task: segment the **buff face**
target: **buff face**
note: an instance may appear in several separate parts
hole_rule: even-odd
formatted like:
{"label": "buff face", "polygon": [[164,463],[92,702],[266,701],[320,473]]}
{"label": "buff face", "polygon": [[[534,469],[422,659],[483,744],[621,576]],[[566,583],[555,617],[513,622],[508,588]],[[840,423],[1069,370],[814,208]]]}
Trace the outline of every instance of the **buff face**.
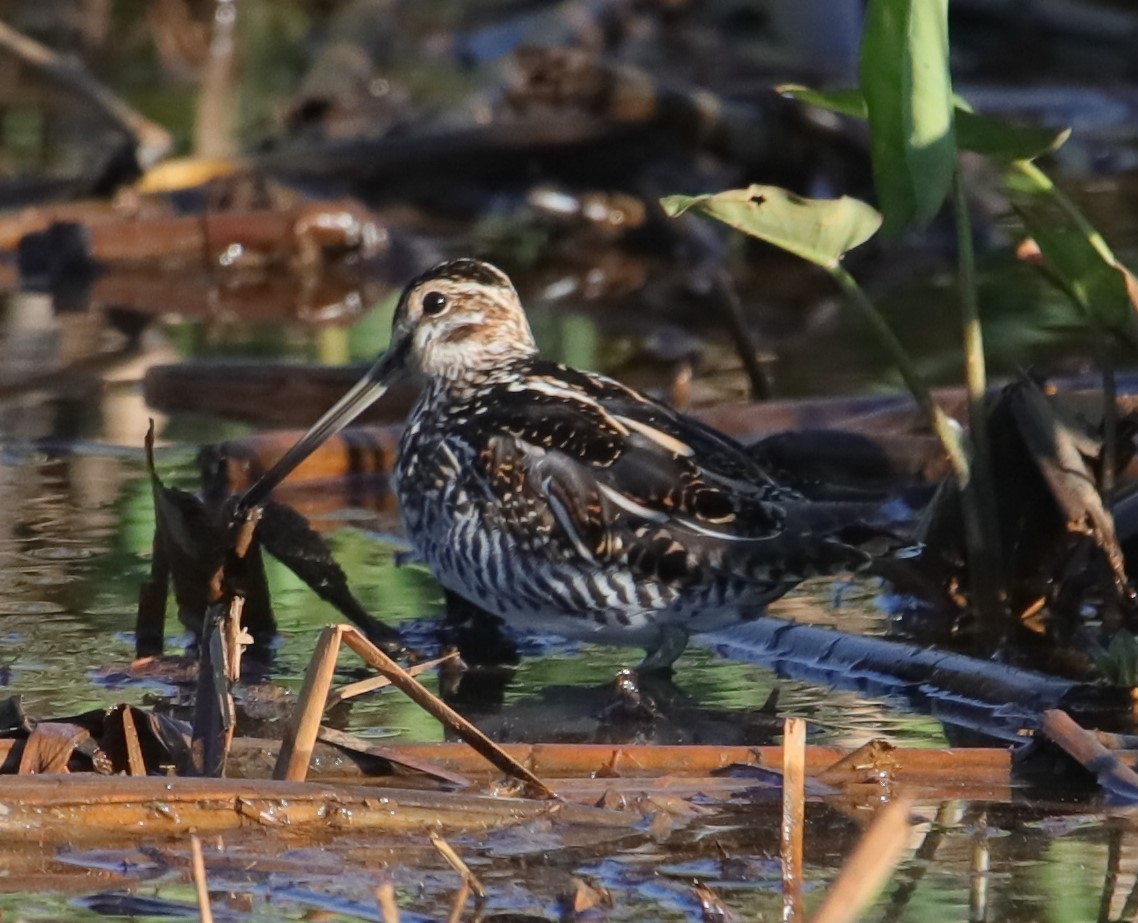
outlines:
{"label": "buff face", "polygon": [[393,322],[392,348],[403,351],[405,367],[427,378],[457,379],[469,373],[492,369],[512,360],[528,358],[536,354],[537,348],[517,293],[507,277],[492,266],[470,260],[455,260],[410,283],[402,297]]}

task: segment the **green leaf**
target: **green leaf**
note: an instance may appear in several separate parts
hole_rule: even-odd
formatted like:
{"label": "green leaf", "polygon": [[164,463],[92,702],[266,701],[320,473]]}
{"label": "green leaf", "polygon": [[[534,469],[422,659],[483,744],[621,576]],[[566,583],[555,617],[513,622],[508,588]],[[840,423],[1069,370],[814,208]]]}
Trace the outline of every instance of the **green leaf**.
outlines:
{"label": "green leaf", "polygon": [[1138,683],[1138,639],[1132,634],[1124,629],[1120,629],[1114,634],[1108,647],[1104,650],[1100,647],[1094,654],[1094,658],[1105,680],[1110,684],[1134,688]]}
{"label": "green leaf", "polygon": [[[1056,150],[1064,144],[1071,134],[1070,127],[1057,131],[1044,127],[1024,125],[975,113],[965,99],[954,95],[956,141],[959,148],[1006,162],[1025,160],[1029,161]],[[778,92],[793,98],[848,117],[866,119],[867,112],[863,95],[856,89],[818,91],[799,85],[784,85],[777,88]]]}
{"label": "green leaf", "polygon": [[960,148],[999,160],[1009,162],[1025,160],[1030,161],[1056,150],[1064,144],[1071,134],[1071,129],[1067,128],[1057,131],[1042,127],[1017,124],[975,113],[958,107],[956,111],[956,140]]}
{"label": "green leaf", "polygon": [[860,89],[844,89],[821,91],[797,84],[785,84],[776,87],[776,92],[794,99],[846,116],[863,120],[867,118],[865,99]]}
{"label": "green leaf", "polygon": [[885,234],[894,237],[910,225],[924,226],[938,213],[951,187],[956,167],[953,100],[948,58],[947,0],[870,0],[861,46],[860,83],[865,98],[871,131],[871,147],[875,184],[884,217]]}
{"label": "green leaf", "polygon": [[766,241],[827,269],[835,267],[845,253],[868,240],[881,225],[882,217],[875,209],[863,202],[849,197],[826,200],[805,199],[776,186],[753,185],[745,189],[731,190],[712,195],[692,196],[673,195],[660,200],[665,212],[674,217],[690,209],[710,216],[750,235]]}

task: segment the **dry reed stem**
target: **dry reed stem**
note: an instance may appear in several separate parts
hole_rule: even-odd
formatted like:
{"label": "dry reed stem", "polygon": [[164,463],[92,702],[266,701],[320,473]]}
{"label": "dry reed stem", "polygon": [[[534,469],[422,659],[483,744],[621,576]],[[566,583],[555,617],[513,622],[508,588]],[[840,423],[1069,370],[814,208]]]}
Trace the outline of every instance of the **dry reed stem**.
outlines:
{"label": "dry reed stem", "polygon": [[192,863],[192,872],[200,915],[202,923],[213,923],[212,909],[210,903],[207,885],[203,854],[199,836],[191,835],[190,840]]}
{"label": "dry reed stem", "polygon": [[446,726],[500,770],[526,783],[531,794],[546,798],[557,798],[556,794],[532,772],[512,758],[474,725],[468,721],[435,696],[397,663],[374,645],[360,632],[352,626],[340,626],[343,642],[367,662],[389,678],[392,683],[422,708]]}
{"label": "dry reed stem", "polygon": [[376,898],[384,923],[399,923],[400,917],[398,906],[395,900],[394,885],[390,882],[384,882],[375,888]]}
{"label": "dry reed stem", "polygon": [[324,629],[318,640],[308,667],[302,689],[285,732],[272,778],[279,780],[301,781],[305,779],[319,730],[338,657],[344,626],[329,626]]}
{"label": "dry reed stem", "polygon": [[486,895],[484,887],[479,880],[446,840],[433,832],[430,837],[432,844],[454,870],[460,874],[478,899],[484,899]]}
{"label": "dry reed stem", "polygon": [[802,898],[803,874],[803,838],[805,817],[804,802],[806,721],[798,718],[787,718],[785,722],[783,748],[783,804],[780,843],[780,857],[782,866],[784,907],[782,920],[786,923],[800,923],[805,919]]}
{"label": "dry reed stem", "polygon": [[[391,685],[391,680],[383,674],[355,682],[333,691],[329,694],[326,705],[326,710],[331,708],[343,701]],[[412,666],[407,669],[408,675],[418,676],[458,657],[458,652],[454,651],[441,657]]]}
{"label": "dry reed stem", "polygon": [[42,79],[49,80],[76,100],[87,104],[135,141],[135,157],[142,168],[148,168],[170,152],[175,147],[171,133],[157,123],[147,119],[94,77],[82,64],[77,57],[61,55],[0,22],[0,51],[7,57],[15,58],[24,67]]}
{"label": "dry reed stem", "polygon": [[869,826],[827,892],[824,900],[810,923],[851,923],[859,918],[877,895],[895,868],[909,840],[911,828],[910,811],[913,801],[910,795],[902,794],[877,812]]}

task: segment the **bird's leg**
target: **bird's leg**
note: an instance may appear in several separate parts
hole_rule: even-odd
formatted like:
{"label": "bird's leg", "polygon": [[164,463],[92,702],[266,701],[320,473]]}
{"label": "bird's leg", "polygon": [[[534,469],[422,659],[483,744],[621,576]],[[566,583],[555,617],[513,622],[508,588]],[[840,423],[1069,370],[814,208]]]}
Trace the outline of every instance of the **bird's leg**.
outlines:
{"label": "bird's leg", "polygon": [[445,630],[451,643],[458,647],[465,662],[471,665],[517,665],[521,660],[516,646],[501,630],[503,620],[454,592],[446,589],[445,594],[446,611]]}
{"label": "bird's leg", "polygon": [[442,631],[446,643],[458,648],[460,659],[444,683],[440,683],[443,699],[466,715],[495,713],[503,705],[505,689],[513,679],[513,666],[521,661],[517,648],[501,631],[502,620],[456,593],[445,590],[446,614]]}
{"label": "bird's leg", "polygon": [[670,672],[672,666],[685,650],[688,644],[689,634],[685,629],[677,625],[667,625],[660,628],[658,644],[652,649],[647,652],[645,657],[637,668],[638,673]]}

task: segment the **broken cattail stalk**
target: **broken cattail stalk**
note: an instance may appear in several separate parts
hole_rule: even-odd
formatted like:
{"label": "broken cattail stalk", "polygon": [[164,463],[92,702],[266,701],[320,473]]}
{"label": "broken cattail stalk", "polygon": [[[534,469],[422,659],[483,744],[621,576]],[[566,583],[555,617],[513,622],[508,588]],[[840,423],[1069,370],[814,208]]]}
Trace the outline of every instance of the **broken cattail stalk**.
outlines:
{"label": "broken cattail stalk", "polygon": [[206,878],[206,874],[200,839],[197,835],[191,835],[190,840],[192,863],[192,873],[200,916],[202,923],[213,923],[213,919]]}
{"label": "broken cattail stalk", "polygon": [[210,604],[206,611],[196,692],[191,745],[195,767],[204,776],[219,776],[223,774],[235,727],[235,710],[231,687],[239,678],[242,646],[249,640],[241,625],[244,598],[232,593],[229,586],[235,571],[240,571],[251,546],[261,512],[255,509],[248,512],[238,527],[224,562],[211,574],[208,592]]}
{"label": "broken cattail stalk", "polygon": [[553,799],[556,794],[532,772],[513,759],[478,729],[426,689],[423,685],[352,626],[338,625],[324,629],[314,652],[300,697],[286,732],[274,772],[274,778],[295,781],[304,779],[320,728],[320,721],[326,705],[340,644],[345,644],[389,679],[391,683],[502,771],[524,782],[533,795]]}
{"label": "broken cattail stalk", "polygon": [[[659,775],[701,776],[726,769],[733,764],[757,763],[775,768],[783,763],[783,746],[733,746],[705,745],[509,743],[499,746],[513,758],[545,776],[587,776],[602,770],[628,777]],[[1008,748],[904,748],[888,746],[887,756],[898,781],[907,784],[927,784],[945,776],[963,792],[968,786],[1008,786],[1012,760]],[[434,760],[452,771],[475,774],[483,762],[459,743],[392,744],[389,749],[394,753],[423,760]],[[806,766],[811,775],[827,771],[852,752],[847,748],[823,745],[806,747]]]}
{"label": "broken cattail stalk", "polygon": [[195,695],[191,746],[195,770],[202,775],[216,777],[223,775],[228,749],[231,743],[235,721],[235,709],[232,697],[225,638],[228,632],[224,626],[227,621],[239,621],[243,600],[239,597],[231,597],[228,604],[221,602],[212,604],[205,613],[205,636],[201,645],[201,656]]}
{"label": "broken cattail stalk", "polygon": [[1103,746],[1093,733],[1083,728],[1062,710],[1054,709],[1043,712],[1042,732],[1096,777],[1103,789],[1115,799],[1131,804],[1138,802],[1138,774],[1119,758],[1120,751],[1112,751]]}
{"label": "broken cattail stalk", "polygon": [[828,890],[822,905],[813,917],[811,923],[851,923],[859,918],[882,888],[894,869],[908,841],[911,828],[910,821],[911,795],[900,796],[876,813],[872,822]]}
{"label": "broken cattail stalk", "polygon": [[805,818],[804,800],[805,782],[805,753],[806,721],[798,718],[787,718],[784,727],[783,756],[783,803],[780,845],[780,857],[782,866],[784,907],[782,920],[786,923],[800,923],[805,919],[802,898],[803,872],[803,838]]}
{"label": "broken cattail stalk", "polygon": [[0,50],[6,59],[18,61],[25,71],[57,86],[87,112],[94,112],[126,134],[134,143],[132,152],[136,163],[146,168],[165,157],[174,147],[173,137],[167,129],[142,115],[95,78],[76,58],[58,53],[18,32],[5,23],[0,22]]}

